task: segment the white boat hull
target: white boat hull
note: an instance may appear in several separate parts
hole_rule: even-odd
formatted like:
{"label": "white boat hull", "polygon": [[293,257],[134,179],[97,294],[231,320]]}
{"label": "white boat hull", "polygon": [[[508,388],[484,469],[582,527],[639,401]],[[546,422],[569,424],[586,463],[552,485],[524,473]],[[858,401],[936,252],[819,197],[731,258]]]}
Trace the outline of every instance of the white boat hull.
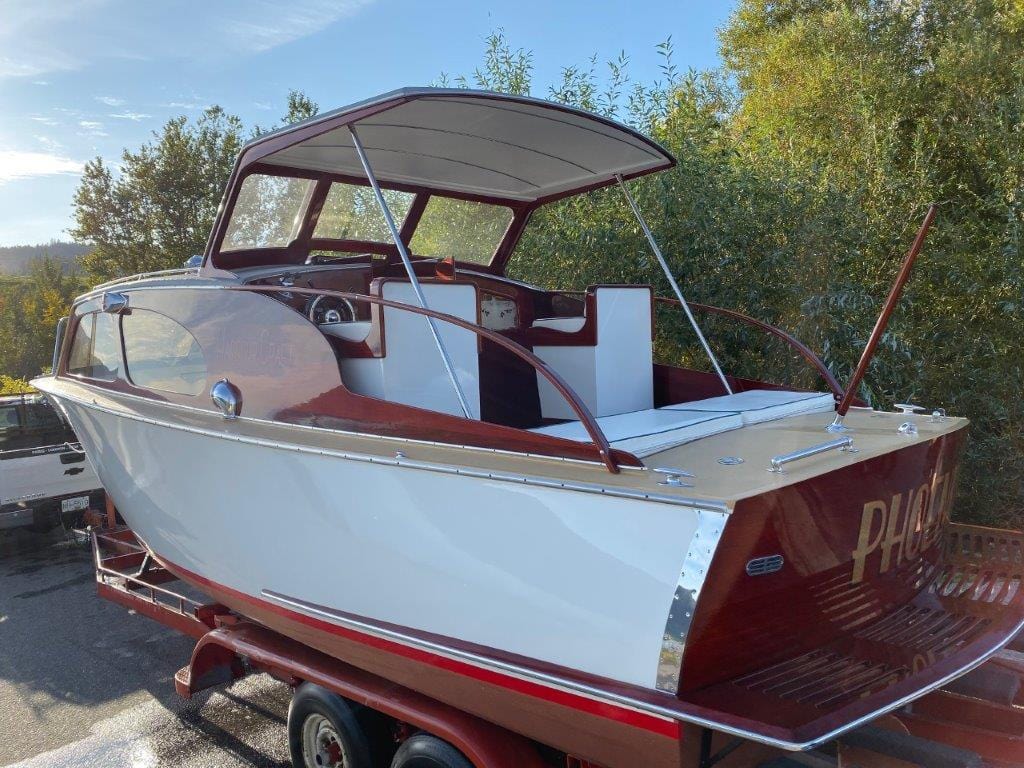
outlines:
{"label": "white boat hull", "polygon": [[295,445],[243,441],[215,429],[224,422],[214,415],[201,430],[122,414],[75,399],[58,397],[93,461],[105,488],[130,526],[159,557],[215,583],[263,601],[326,607],[346,614],[448,638],[630,684],[655,688],[666,629],[687,555],[700,527],[723,513],[648,501],[415,468],[357,461]]}

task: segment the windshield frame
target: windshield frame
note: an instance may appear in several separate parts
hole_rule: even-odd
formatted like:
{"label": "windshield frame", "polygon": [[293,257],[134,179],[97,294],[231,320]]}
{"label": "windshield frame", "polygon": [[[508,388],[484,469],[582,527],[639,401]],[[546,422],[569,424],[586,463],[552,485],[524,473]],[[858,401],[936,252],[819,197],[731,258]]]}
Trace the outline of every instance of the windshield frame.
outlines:
{"label": "windshield frame", "polygon": [[[315,237],[314,233],[332,184],[344,184],[369,188],[370,184],[365,178],[257,163],[246,168],[244,173],[233,186],[233,194],[224,204],[223,220],[225,224],[213,246],[213,258],[216,268],[229,270],[247,267],[304,263],[309,254],[316,251],[338,251],[338,259],[363,254],[383,255],[390,262],[398,262],[399,256],[394,242],[384,241]],[[310,180],[314,182],[297,215],[296,234],[288,245],[259,247],[223,249],[225,236],[233,217],[240,190],[247,177],[261,175]],[[501,275],[504,265],[515,246],[535,205],[447,191],[443,193],[412,185],[391,183],[381,185],[383,189],[412,193],[414,197],[400,229],[401,240],[408,250],[431,196],[484,204],[508,209],[511,213],[509,225],[496,244],[488,262],[454,260],[458,267]],[[437,258],[410,252],[413,260],[433,260]]]}

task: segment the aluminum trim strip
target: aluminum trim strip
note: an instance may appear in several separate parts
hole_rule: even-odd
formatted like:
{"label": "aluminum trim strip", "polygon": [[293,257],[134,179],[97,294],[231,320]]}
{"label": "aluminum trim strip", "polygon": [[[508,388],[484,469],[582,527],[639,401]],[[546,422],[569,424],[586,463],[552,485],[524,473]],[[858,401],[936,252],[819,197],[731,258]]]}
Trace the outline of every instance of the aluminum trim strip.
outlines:
{"label": "aluminum trim strip", "polygon": [[[309,604],[294,598],[265,589],[260,591],[264,597],[305,614],[322,618],[359,632],[469,663],[481,667],[505,673],[520,679],[529,680],[643,713],[697,725],[787,751],[808,751],[821,746],[852,730],[856,729],[929,693],[940,688],[984,663],[1001,650],[1005,643],[998,644],[973,661],[956,671],[913,693],[828,732],[814,739],[802,742],[775,738],[726,723],[685,713],[563,678],[414,637],[355,620],[330,610]],[[1010,636],[1024,629],[1022,620]]]}
{"label": "aluminum trim strip", "polygon": [[[403,444],[442,448],[452,448],[474,452],[556,461],[561,463],[604,468],[604,462],[569,457],[516,451],[455,443],[449,443],[405,437],[376,434],[264,419],[239,415],[233,421],[301,430]],[[150,405],[179,409],[198,415],[207,416],[214,414],[221,418],[220,412],[183,404],[159,401],[146,397],[124,392],[110,390],[92,385],[85,379],[69,376],[53,377],[48,378],[81,386],[111,399],[123,398],[140,402]],[[649,471],[646,467],[636,466],[620,466],[621,473],[634,472],[645,473]]]}
{"label": "aluminum trim strip", "polygon": [[655,680],[655,689],[676,695],[680,684],[682,660],[686,642],[696,610],[700,593],[725,526],[727,515],[719,511],[697,509],[698,524],[686,555],[666,620]]}
{"label": "aluminum trim strip", "polygon": [[[284,451],[335,457],[339,459],[428,471],[460,476],[602,495],[614,497],[655,502],[687,507],[708,508],[715,503],[620,488],[613,488],[592,484],[466,468],[413,460],[403,457],[387,457],[306,446],[293,443],[279,442],[243,435],[237,435],[201,428],[185,426],[109,408],[65,393],[56,394],[48,393],[57,398],[63,398],[89,409],[115,416],[174,430]],[[204,414],[214,415],[213,411],[203,411]],[[721,512],[728,509],[721,505]],[[233,425],[241,420],[232,420]]]}

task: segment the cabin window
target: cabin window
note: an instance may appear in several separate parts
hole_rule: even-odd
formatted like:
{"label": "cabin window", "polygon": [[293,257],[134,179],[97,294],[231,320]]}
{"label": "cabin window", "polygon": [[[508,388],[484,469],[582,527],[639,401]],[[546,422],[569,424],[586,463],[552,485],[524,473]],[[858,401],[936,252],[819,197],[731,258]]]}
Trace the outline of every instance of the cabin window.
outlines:
{"label": "cabin window", "polygon": [[421,256],[440,258],[452,257],[459,261],[480,264],[489,264],[513,217],[512,210],[506,207],[436,196],[431,196],[413,235],[410,245],[414,253]]}
{"label": "cabin window", "polygon": [[297,237],[302,222],[305,205],[314,184],[308,179],[252,174],[245,178],[239,191],[221,249],[225,251],[255,248],[286,247]]}
{"label": "cabin window", "polygon": [[197,341],[188,330],[173,320],[159,313],[145,310],[134,309],[121,318],[128,378],[136,386],[186,395],[199,395],[205,390],[207,371],[204,356]]}
{"label": "cabin window", "polygon": [[116,324],[116,316],[101,312],[92,312],[82,317],[77,327],[69,355],[67,373],[99,380],[112,381],[121,377],[122,363],[120,341]]}
{"label": "cabin window", "polygon": [[[314,233],[315,238],[380,242],[391,242],[392,238],[385,219],[370,187],[340,183],[332,183],[317,222]],[[381,190],[397,225],[401,227],[416,195],[396,190]]]}

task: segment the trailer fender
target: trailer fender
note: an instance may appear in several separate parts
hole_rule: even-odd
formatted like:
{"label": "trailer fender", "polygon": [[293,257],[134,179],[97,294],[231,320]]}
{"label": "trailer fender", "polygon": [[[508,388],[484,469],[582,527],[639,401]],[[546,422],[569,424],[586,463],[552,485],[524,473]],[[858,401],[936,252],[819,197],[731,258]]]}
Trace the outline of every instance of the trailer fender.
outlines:
{"label": "trailer fender", "polygon": [[179,671],[175,681],[178,693],[187,698],[199,690],[236,679],[252,671],[266,672],[294,687],[303,682],[316,684],[345,698],[373,709],[411,727],[434,735],[453,745],[477,768],[545,768],[532,742],[519,735],[441,702],[366,672],[260,626],[245,621],[219,627],[205,634],[197,643],[188,666]]}

